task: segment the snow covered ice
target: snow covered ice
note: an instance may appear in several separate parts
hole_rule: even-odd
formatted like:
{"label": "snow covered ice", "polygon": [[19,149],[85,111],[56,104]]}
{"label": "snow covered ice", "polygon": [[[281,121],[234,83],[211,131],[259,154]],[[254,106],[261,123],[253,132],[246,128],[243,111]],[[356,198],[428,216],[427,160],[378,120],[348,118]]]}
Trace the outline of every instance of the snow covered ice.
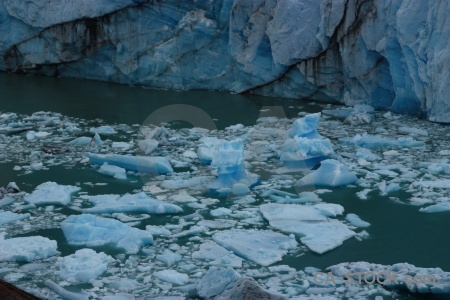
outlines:
{"label": "snow covered ice", "polygon": [[99,217],[88,214],[83,214],[81,215],[72,215],[61,222],[61,228],[69,244],[78,246],[97,247],[109,244],[113,245],[117,248],[125,250],[126,253],[132,254],[137,253],[142,246],[147,245],[151,245],[153,242],[153,237],[149,232],[130,227],[119,221],[107,218]]}

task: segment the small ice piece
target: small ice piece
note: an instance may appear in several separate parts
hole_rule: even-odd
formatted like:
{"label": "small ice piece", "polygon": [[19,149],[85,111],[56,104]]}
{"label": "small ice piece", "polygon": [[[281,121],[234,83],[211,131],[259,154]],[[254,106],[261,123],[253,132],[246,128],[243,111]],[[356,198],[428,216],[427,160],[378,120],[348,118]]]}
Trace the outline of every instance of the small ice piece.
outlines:
{"label": "small ice piece", "polygon": [[24,200],[29,203],[36,205],[67,205],[71,200],[71,194],[75,192],[80,190],[80,188],[75,186],[65,185],[60,185],[54,182],[45,182],[36,187],[36,189],[30,194],[25,195]]}
{"label": "small ice piece", "polygon": [[371,226],[369,225],[371,224],[365,221],[361,220],[359,216],[355,214],[351,213],[350,213],[346,215],[346,220],[350,222],[352,224],[357,227],[362,227],[362,228]]}
{"label": "small ice piece", "polygon": [[111,165],[105,162],[99,169],[98,172],[105,175],[115,177],[113,178],[120,179],[127,179],[126,170],[117,166]]}
{"label": "small ice piece", "polygon": [[156,255],[156,259],[160,261],[165,263],[166,265],[170,267],[171,266],[182,259],[182,256],[179,254],[175,253],[168,249],[165,249],[163,253],[158,255]]}
{"label": "small ice piece", "polygon": [[150,232],[153,236],[167,236],[171,235],[171,231],[167,229],[163,226],[162,225],[158,226],[154,225],[147,225],[146,227],[146,231]]}
{"label": "small ice piece", "polygon": [[238,131],[244,129],[245,126],[242,124],[235,124],[237,125],[233,125],[225,128],[225,130],[234,131],[232,132]]}
{"label": "small ice piece", "polygon": [[313,167],[334,153],[332,145],[330,141],[331,140],[319,138],[312,139],[303,137],[299,137],[295,136],[294,138],[287,139],[283,145],[280,160],[285,163],[287,167],[294,167],[311,168]]}
{"label": "small ice piece", "polygon": [[189,282],[189,276],[186,274],[180,273],[174,270],[168,269],[169,270],[164,270],[156,272],[153,275],[163,281],[171,283],[178,285],[183,285]]}
{"label": "small ice piece", "polygon": [[216,151],[219,146],[223,141],[214,137],[203,137],[199,140],[200,144],[200,145],[197,151],[197,155],[201,162],[206,165],[211,164],[212,161]]}
{"label": "small ice piece", "polygon": [[48,279],[47,278],[44,283],[47,287],[53,291],[64,299],[71,300],[89,300],[89,296],[77,293],[71,292],[65,289],[54,282]]}
{"label": "small ice piece", "polygon": [[159,143],[157,140],[151,139],[146,139],[138,142],[138,145],[140,149],[141,150],[147,155],[154,151],[154,149],[156,149]]}
{"label": "small ice piece", "polygon": [[400,133],[409,134],[415,135],[428,136],[428,132],[425,130],[417,128],[409,127],[399,127],[398,130]]}
{"label": "small ice piece", "polygon": [[429,173],[436,175],[441,173],[450,175],[450,164],[444,163],[420,163],[420,166],[423,167],[427,167]]}
{"label": "small ice piece", "polygon": [[347,169],[344,164],[336,160],[332,159],[328,159],[321,162],[321,166],[316,170],[308,174],[301,179],[297,182],[297,186],[316,186],[337,187],[346,185],[351,184],[357,181],[357,178],[355,174]]}
{"label": "small ice piece", "polygon": [[450,202],[444,202],[432,205],[431,205],[427,207],[419,209],[420,212],[429,213],[436,213],[441,212],[450,211]]}
{"label": "small ice piece", "polygon": [[292,128],[288,132],[288,136],[291,138],[296,137],[304,137],[312,139],[321,138],[317,131],[321,115],[321,113],[312,113],[314,114],[309,114],[302,118],[298,119],[293,123]]}
{"label": "small ice piece", "polygon": [[98,146],[102,146],[104,142],[101,139],[101,138],[98,133],[95,133],[94,138],[93,138],[96,145]]}
{"label": "small ice piece", "polygon": [[286,236],[280,233],[268,230],[256,230],[252,229],[248,230],[234,229],[223,231],[213,234],[213,240],[218,244],[237,255],[255,262],[263,266],[267,266],[276,262],[281,261],[283,256],[290,250],[296,248],[298,244],[293,237]]}
{"label": "small ice piece", "polygon": [[355,232],[351,231],[347,226],[338,220],[328,218],[328,217],[343,213],[343,207],[335,204],[322,203],[311,206],[288,204],[265,204],[260,206],[260,210],[263,215],[269,222],[271,226],[284,232],[301,234],[301,242],[305,244],[311,250],[317,253],[321,254],[342,245],[342,242],[355,235]]}
{"label": "small ice piece", "polygon": [[368,105],[355,105],[349,116],[346,118],[344,122],[353,125],[353,126],[358,125],[368,124],[372,122],[375,118],[374,113],[375,112],[374,108]]}
{"label": "small ice piece", "polygon": [[109,262],[113,261],[114,259],[102,252],[98,253],[93,250],[85,248],[76,251],[74,254],[58,258],[56,264],[60,270],[55,273],[63,280],[74,283],[87,283],[106,272]]}
{"label": "small ice piece", "polygon": [[207,227],[209,228],[216,229],[224,229],[233,227],[236,225],[237,221],[225,219],[216,219],[214,220],[202,220],[197,223],[199,227],[200,226]]}
{"label": "small ice piece", "polygon": [[216,266],[210,268],[199,282],[197,286],[197,291],[199,296],[205,299],[212,299],[216,296],[222,294],[228,286],[236,282],[240,277],[240,275],[230,267],[226,268],[222,267],[214,267]]}
{"label": "small ice piece", "polygon": [[250,193],[250,189],[244,184],[240,183],[236,183],[232,186],[231,191],[231,193],[234,195],[239,196],[243,196],[249,193]]}
{"label": "small ice piece", "polygon": [[319,202],[322,200],[314,193],[312,192],[302,192],[300,193],[299,193],[298,197],[291,197],[287,195],[283,197],[278,196],[274,194],[269,195],[269,198],[279,203],[292,204],[299,204]]}
{"label": "small ice piece", "polygon": [[164,157],[153,157],[137,156],[133,156],[114,154],[108,154],[106,155],[90,153],[86,153],[86,155],[89,159],[90,163],[99,165],[103,165],[106,161],[109,165],[114,165],[125,169],[131,171],[146,173],[159,174],[163,174],[172,173],[173,170],[168,160]]}
{"label": "small ice piece", "polygon": [[211,215],[216,217],[221,216],[226,216],[231,214],[232,212],[231,210],[223,207],[221,207],[210,211],[210,213]]}
{"label": "small ice piece", "polygon": [[92,140],[92,138],[90,137],[79,137],[67,143],[70,146],[86,146],[90,144]]}
{"label": "small ice piece", "polygon": [[94,204],[95,207],[83,209],[83,212],[95,214],[110,213],[139,213],[156,214],[179,213],[183,211],[182,208],[176,205],[148,197],[144,192],[136,194],[126,194],[121,197],[118,195],[105,195],[87,196],[88,201]]}
{"label": "small ice piece", "polygon": [[133,148],[133,145],[129,143],[125,142],[113,142],[111,146],[113,148],[119,149],[125,151],[130,149]]}
{"label": "small ice piece", "polygon": [[179,194],[173,195],[168,199],[175,202],[186,203],[193,202],[197,202],[197,200],[196,198],[191,196],[185,191],[181,191]]}
{"label": "small ice piece", "polygon": [[5,261],[23,261],[28,262],[33,260],[44,259],[57,254],[57,242],[41,236],[20,237],[8,239],[4,240],[4,234],[0,234],[0,262]]}
{"label": "small ice piece", "polygon": [[193,151],[191,150],[187,150],[183,152],[182,156],[187,158],[194,159],[198,158],[197,154]]}
{"label": "small ice piece", "polygon": [[373,148],[396,147],[417,147],[425,145],[425,143],[421,141],[417,141],[410,137],[401,137],[396,140],[389,139],[381,136],[373,135],[368,135],[367,133],[361,134],[363,135],[358,134],[353,137],[347,137],[338,139],[340,141],[347,144],[354,144],[362,147]]}
{"label": "small ice piece", "polygon": [[103,135],[112,135],[117,133],[112,127],[108,126],[99,126],[101,127],[91,128],[90,131],[91,133],[95,133]]}
{"label": "small ice piece", "polygon": [[0,199],[0,208],[5,207],[3,206],[7,206],[15,202],[15,199],[11,197],[7,196],[6,196],[2,199]]}
{"label": "small ice piece", "polygon": [[242,138],[230,141],[223,141],[215,152],[211,165],[218,168],[218,177],[213,183],[211,188],[214,190],[218,190],[222,188],[231,188],[236,183],[241,183],[249,187],[255,184],[258,180],[258,175],[246,172],[244,161],[244,147]]}
{"label": "small ice piece", "polygon": [[28,218],[31,216],[29,213],[21,214],[19,214],[8,211],[2,212],[4,211],[0,211],[0,226],[4,224],[20,220]]}
{"label": "small ice piece", "polygon": [[439,179],[441,180],[427,181],[419,181],[412,183],[413,188],[414,187],[433,188],[446,189],[450,189],[450,179]]}
{"label": "small ice piece", "polygon": [[218,265],[227,266],[235,268],[242,268],[242,259],[224,248],[216,243],[212,241],[208,241],[200,245],[199,251],[192,252],[192,258],[195,259],[210,261],[209,262],[210,265]]}
{"label": "small ice piece", "polygon": [[97,247],[111,244],[118,248],[124,249],[127,254],[134,254],[138,252],[141,246],[153,244],[153,237],[149,232],[131,227],[119,221],[113,219],[98,217],[87,214],[83,214],[81,215],[72,215],[61,222],[61,228],[69,244],[77,246]]}
{"label": "small ice piece", "polygon": [[35,139],[36,138],[42,138],[47,136],[51,134],[51,133],[46,132],[42,132],[28,131],[26,134],[26,139],[30,141]]}
{"label": "small ice piece", "polygon": [[368,149],[364,148],[358,148],[358,149],[356,153],[356,157],[363,159],[370,162],[374,161],[382,159],[381,158],[381,157],[373,153]]}

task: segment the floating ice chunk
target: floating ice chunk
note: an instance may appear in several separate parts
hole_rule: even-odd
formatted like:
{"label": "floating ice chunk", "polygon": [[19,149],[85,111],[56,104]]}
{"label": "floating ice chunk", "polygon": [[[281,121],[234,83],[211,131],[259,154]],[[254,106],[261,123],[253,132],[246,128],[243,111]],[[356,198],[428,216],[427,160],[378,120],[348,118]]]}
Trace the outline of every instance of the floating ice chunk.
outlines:
{"label": "floating ice chunk", "polygon": [[300,204],[314,202],[320,202],[321,200],[315,193],[311,192],[302,192],[297,196],[299,197],[291,197],[287,195],[283,197],[278,196],[274,194],[269,195],[270,199],[271,199],[279,203],[292,204]]}
{"label": "floating ice chunk", "polygon": [[210,261],[209,262],[210,265],[220,265],[227,266],[235,268],[239,268],[242,267],[242,259],[227,250],[221,246],[212,241],[208,241],[200,245],[199,251],[192,252],[192,258],[197,259]]}
{"label": "floating ice chunk", "polygon": [[237,221],[225,219],[216,219],[214,220],[202,220],[197,223],[200,226],[206,227],[214,229],[223,229],[232,227],[236,225]]}
{"label": "floating ice chunk", "polygon": [[314,139],[321,138],[317,131],[318,126],[321,115],[321,113],[315,113],[313,114],[309,114],[302,118],[298,119],[293,123],[292,128],[288,131],[288,135],[290,138],[297,137],[304,137]]}
{"label": "floating ice chunk", "polygon": [[75,192],[80,190],[80,188],[75,186],[65,185],[59,185],[54,182],[45,182],[36,187],[36,189],[30,194],[25,195],[24,200],[29,203],[36,205],[67,205],[71,200],[71,194]]}
{"label": "floating ice chunk", "polygon": [[182,191],[178,194],[174,195],[169,198],[171,201],[183,203],[193,202],[197,202],[197,200],[196,198],[191,196],[185,191]]}
{"label": "floating ice chunk", "polygon": [[193,151],[191,150],[187,150],[183,152],[182,156],[187,158],[194,159],[198,158],[197,154]]}
{"label": "floating ice chunk", "polygon": [[174,270],[168,269],[170,270],[166,270],[155,272],[154,275],[156,277],[163,281],[171,283],[178,285],[183,285],[189,282],[189,276],[186,274],[180,273]]}
{"label": "floating ice chunk", "polygon": [[226,268],[222,267],[217,267],[213,266],[207,271],[204,276],[199,282],[197,286],[197,291],[199,296],[205,299],[212,299],[216,296],[222,294],[227,287],[231,284],[235,283],[240,277],[240,275],[230,267]]}
{"label": "floating ice chunk", "polygon": [[126,170],[117,166],[111,165],[105,162],[99,169],[98,172],[105,175],[115,177],[113,178],[120,179],[127,179]]}
{"label": "floating ice chunk", "polygon": [[340,138],[339,140],[344,143],[350,144],[354,144],[363,147],[373,148],[394,147],[417,147],[425,145],[425,143],[421,141],[417,141],[410,137],[401,137],[396,140],[388,139],[380,136],[374,135],[368,135],[366,132],[362,135],[358,134],[354,137],[350,137]]}
{"label": "floating ice chunk", "polygon": [[146,231],[150,232],[153,236],[167,236],[171,235],[171,231],[167,229],[163,226],[149,225],[146,226]]}
{"label": "floating ice chunk", "polygon": [[223,141],[215,152],[211,165],[218,168],[218,178],[213,182],[211,189],[218,190],[222,188],[231,188],[236,183],[240,183],[244,184],[248,187],[254,185],[258,179],[258,175],[246,172],[244,161],[244,148],[242,138],[230,141]]}
{"label": "floating ice chunk", "polygon": [[225,128],[225,130],[232,131],[238,131],[244,129],[245,126],[242,124],[235,124],[237,125],[233,125]]}
{"label": "floating ice chunk", "polygon": [[170,267],[171,266],[182,259],[182,256],[179,254],[175,253],[168,249],[165,249],[163,253],[158,255],[156,255],[156,259],[162,262],[166,263],[166,265]]}
{"label": "floating ice chunk", "polygon": [[76,251],[73,255],[58,258],[56,264],[60,270],[55,273],[63,280],[76,283],[87,283],[96,278],[105,272],[106,272],[109,262],[113,261],[113,258],[102,252],[98,253],[90,249],[85,248]]}
{"label": "floating ice chunk", "polygon": [[355,232],[351,231],[345,224],[337,220],[327,218],[327,216],[339,214],[343,212],[342,206],[334,204],[319,204],[311,206],[284,204],[265,204],[260,207],[261,214],[268,220],[271,226],[284,232],[301,234],[301,241],[311,250],[320,254],[333,249],[341,245],[347,239],[355,235]]}
{"label": "floating ice chunk", "polygon": [[135,290],[141,287],[141,286],[138,281],[134,279],[124,278],[120,278],[108,284],[108,287],[118,290],[124,291],[128,291]]}
{"label": "floating ice chunk", "polygon": [[106,155],[90,153],[86,153],[86,155],[89,159],[90,163],[99,165],[103,165],[106,161],[109,165],[114,165],[125,169],[131,171],[146,173],[159,174],[173,173],[173,170],[169,162],[166,158],[162,157],[129,156],[125,155],[112,154]]}
{"label": "floating ice chunk", "polygon": [[94,204],[94,207],[82,210],[87,213],[99,214],[104,213],[116,213],[120,212],[125,213],[141,213],[156,214],[179,213],[183,211],[182,208],[176,205],[148,197],[144,192],[136,194],[126,194],[121,197],[118,195],[103,195],[89,196],[87,197],[88,201]]}
{"label": "floating ice chunk", "polygon": [[378,160],[382,159],[381,158],[381,157],[373,153],[368,149],[364,148],[359,148],[356,153],[356,157],[363,159],[370,162]]}
{"label": "floating ice chunk", "polygon": [[194,188],[196,188],[201,190],[206,189],[207,185],[208,187],[214,179],[214,177],[210,176],[198,176],[193,178],[185,179],[180,179],[164,180],[161,185],[162,188],[169,189]]}
{"label": "floating ice chunk", "polygon": [[351,213],[350,213],[346,215],[346,220],[353,224],[354,226],[359,227],[369,227],[370,225],[371,224],[365,221],[361,220],[359,216],[355,214]]}
{"label": "floating ice chunk", "polygon": [[79,137],[67,143],[70,146],[86,146],[90,144],[92,140],[92,138],[90,137]]}
{"label": "floating ice chunk", "polygon": [[[135,299],[134,295],[127,293],[118,293],[114,295],[112,295],[104,296],[99,299],[103,300],[135,300]],[[168,299],[168,300],[172,300],[172,299]],[[177,300],[175,299],[173,299],[173,300]]]}
{"label": "floating ice chunk", "polygon": [[134,254],[138,252],[141,246],[148,245],[153,243],[153,237],[149,232],[131,227],[119,221],[113,219],[98,217],[87,214],[83,214],[81,215],[72,215],[61,222],[61,228],[69,244],[77,246],[97,247],[111,244],[118,248],[124,249],[129,254]]}
{"label": "floating ice chunk", "polygon": [[154,151],[154,149],[156,149],[159,143],[157,140],[151,139],[147,139],[139,141],[138,145],[141,150],[147,155]]}
{"label": "floating ice chunk", "polygon": [[77,293],[71,292],[65,289],[54,282],[50,280],[45,280],[44,284],[53,291],[64,299],[71,300],[89,300],[89,296]]}
{"label": "floating ice chunk", "polygon": [[347,118],[352,113],[353,109],[352,107],[344,107],[346,108],[342,108],[330,110],[322,110],[322,113],[325,115],[334,116],[332,117],[341,118]]}
{"label": "floating ice chunk", "polygon": [[232,186],[231,191],[231,193],[234,195],[239,196],[243,196],[249,193],[250,193],[250,189],[244,184],[240,183],[236,183]]}
{"label": "floating ice chunk", "polygon": [[255,262],[263,266],[267,266],[276,262],[281,261],[282,257],[290,250],[296,248],[298,244],[293,237],[289,237],[279,233],[268,230],[265,231],[252,229],[248,230],[231,229],[231,230],[222,231],[213,235],[214,241],[228,250],[244,258]]}
{"label": "floating ice chunk", "polygon": [[436,188],[445,189],[450,189],[450,179],[439,179],[441,180],[429,181],[419,181],[412,183],[412,186],[415,187]]}
{"label": "floating ice chunk", "polygon": [[0,226],[4,224],[20,220],[28,218],[31,216],[29,213],[21,214],[14,213],[9,211],[3,212],[4,211],[0,211]]}
{"label": "floating ice chunk", "polygon": [[99,126],[101,127],[91,128],[90,131],[91,133],[95,133],[105,135],[112,135],[117,133],[112,127],[108,126]]}
{"label": "floating ice chunk", "polygon": [[342,163],[336,160],[332,159],[328,159],[321,162],[321,166],[316,170],[308,174],[298,181],[297,184],[299,186],[318,186],[337,187],[346,185],[351,184],[357,181],[357,178],[355,174],[347,169]]}
{"label": "floating ice chunk", "polygon": [[317,138],[313,139],[295,136],[294,138],[287,139],[283,145],[282,152],[280,158],[280,160],[286,163],[288,167],[297,167],[312,168],[320,162],[334,153],[331,142],[327,139]]}
{"label": "floating ice chunk", "polygon": [[36,138],[42,138],[47,136],[51,134],[51,133],[46,132],[42,132],[28,131],[26,134],[26,139],[30,141],[35,139]]}
{"label": "floating ice chunk", "polygon": [[125,151],[130,149],[133,148],[133,145],[129,143],[125,142],[113,142],[111,146],[113,148],[119,149]]}
{"label": "floating ice chunk", "polygon": [[199,140],[200,144],[200,145],[197,151],[197,155],[200,160],[203,164],[211,164],[212,161],[216,151],[219,146],[223,141],[223,140],[215,138],[216,137],[203,137]]}
{"label": "floating ice chunk", "polygon": [[385,181],[383,181],[378,184],[378,185],[381,195],[387,195],[388,193],[395,192],[401,190],[401,188],[399,184],[394,182],[390,183],[387,186]]}
{"label": "floating ice chunk", "polygon": [[6,196],[2,199],[0,199],[0,208],[5,207],[3,206],[7,206],[15,202],[15,199],[11,197],[7,196]]}
{"label": "floating ice chunk", "polygon": [[429,213],[436,213],[441,212],[450,211],[450,202],[444,202],[433,205],[431,205],[427,207],[419,209],[420,212]]}
{"label": "floating ice chunk", "polygon": [[375,112],[374,108],[368,105],[354,105],[353,109],[345,120],[345,123],[348,123],[352,125],[357,125],[368,124],[372,122],[375,118],[374,113]]}
{"label": "floating ice chunk", "polygon": [[398,130],[401,133],[410,134],[415,135],[428,136],[428,132],[425,130],[417,128],[409,127],[399,127]]}
{"label": "floating ice chunk", "polygon": [[226,216],[231,214],[232,212],[231,210],[223,207],[221,207],[210,211],[210,213],[211,215],[216,217],[221,216]]}
{"label": "floating ice chunk", "polygon": [[427,167],[429,173],[430,173],[434,175],[442,173],[445,174],[450,174],[450,164],[444,163],[419,163],[420,167]]}
{"label": "floating ice chunk", "polygon": [[0,261],[30,261],[34,260],[43,259],[57,254],[57,245],[56,241],[40,236],[19,237],[15,238],[8,239],[4,240],[4,234],[0,234]]}

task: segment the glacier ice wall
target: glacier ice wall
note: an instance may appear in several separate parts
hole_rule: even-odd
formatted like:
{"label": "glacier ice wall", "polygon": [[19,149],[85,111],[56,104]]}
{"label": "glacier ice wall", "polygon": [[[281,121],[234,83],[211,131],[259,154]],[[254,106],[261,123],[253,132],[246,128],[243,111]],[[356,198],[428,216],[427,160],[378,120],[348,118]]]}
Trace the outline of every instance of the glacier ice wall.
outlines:
{"label": "glacier ice wall", "polygon": [[397,112],[427,117],[431,121],[450,123],[450,2],[446,0],[423,1],[417,0],[190,0],[183,1],[137,0],[36,0],[30,1],[0,0],[0,70],[93,79],[171,89],[216,89],[298,99],[306,98],[350,105],[362,103]]}

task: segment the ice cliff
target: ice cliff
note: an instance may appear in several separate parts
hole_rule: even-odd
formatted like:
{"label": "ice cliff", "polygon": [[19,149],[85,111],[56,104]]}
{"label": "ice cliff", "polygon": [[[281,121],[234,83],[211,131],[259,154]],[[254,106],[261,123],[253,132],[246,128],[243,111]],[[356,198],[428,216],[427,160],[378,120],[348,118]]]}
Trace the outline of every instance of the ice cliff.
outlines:
{"label": "ice cliff", "polygon": [[446,0],[425,1],[417,0],[191,0],[184,1],[118,0],[74,0],[70,1],[56,0],[0,0],[0,70],[93,79],[171,89],[216,89],[298,99],[304,98],[348,104],[369,104],[377,108],[426,117],[432,121],[450,123],[450,2]]}

